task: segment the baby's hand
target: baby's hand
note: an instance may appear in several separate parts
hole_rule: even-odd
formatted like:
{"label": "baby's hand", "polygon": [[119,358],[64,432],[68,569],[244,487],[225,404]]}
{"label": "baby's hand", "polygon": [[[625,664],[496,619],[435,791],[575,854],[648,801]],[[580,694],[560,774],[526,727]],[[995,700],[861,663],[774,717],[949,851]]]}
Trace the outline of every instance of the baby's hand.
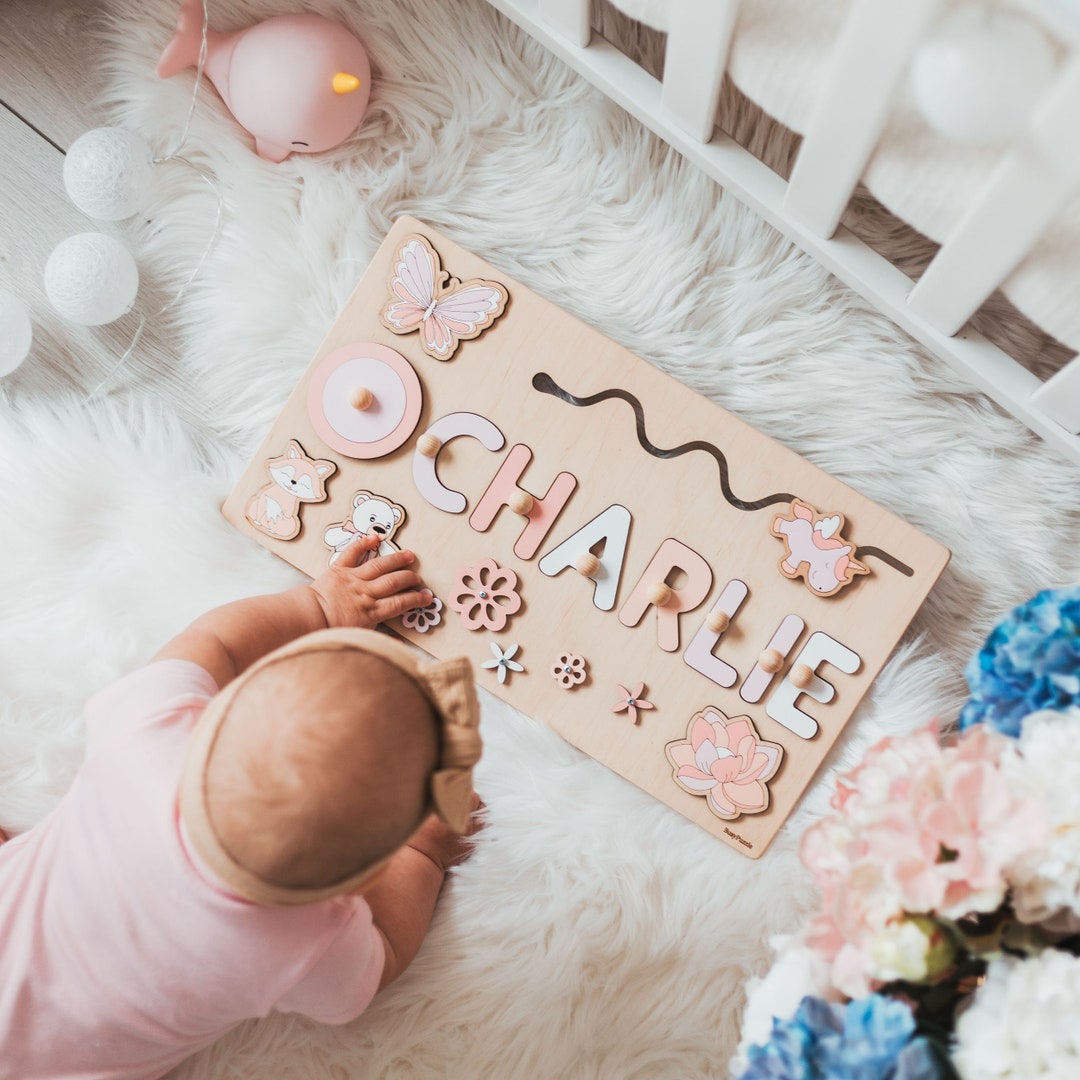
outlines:
{"label": "baby's hand", "polygon": [[484,825],[479,813],[486,808],[474,791],[472,798],[471,815],[468,834],[460,837],[433,813],[409,839],[406,845],[424,854],[443,871],[464,861],[471,853],[473,846],[470,838]]}
{"label": "baby's hand", "polygon": [[377,535],[360,537],[344,548],[335,562],[309,586],[318,596],[328,627],[357,627],[370,629],[411,609],[432,604],[433,595],[414,571],[404,569],[415,560],[413,552],[406,550],[398,551],[360,563],[366,554],[379,546],[380,539]]}

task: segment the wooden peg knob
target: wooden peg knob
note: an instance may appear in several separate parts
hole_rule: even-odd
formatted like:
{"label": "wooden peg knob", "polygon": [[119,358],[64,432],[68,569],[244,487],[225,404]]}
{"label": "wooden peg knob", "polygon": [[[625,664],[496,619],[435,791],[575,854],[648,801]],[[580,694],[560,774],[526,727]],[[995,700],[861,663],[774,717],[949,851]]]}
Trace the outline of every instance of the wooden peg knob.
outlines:
{"label": "wooden peg knob", "polygon": [[730,616],[724,611],[715,610],[709,613],[706,622],[708,628],[711,632],[720,634],[726,631],[730,624]]}
{"label": "wooden peg knob", "polygon": [[433,458],[438,455],[442,445],[441,439],[429,432],[425,432],[417,440],[416,448],[421,455],[429,458]]}
{"label": "wooden peg knob", "polygon": [[784,658],[780,652],[774,649],[767,649],[761,653],[758,659],[758,665],[761,669],[770,674],[774,674],[780,671],[783,665]]}
{"label": "wooden peg knob", "polygon": [[814,679],[814,672],[807,664],[796,664],[789,674],[789,678],[792,684],[800,689],[806,689]]}
{"label": "wooden peg knob", "polygon": [[370,408],[375,400],[373,392],[368,387],[358,386],[351,391],[349,397],[349,403],[355,410],[364,411]]}
{"label": "wooden peg knob", "polygon": [[528,516],[531,512],[534,506],[534,497],[529,493],[521,490],[517,490],[513,492],[508,501],[509,508],[515,513],[524,516]]}
{"label": "wooden peg knob", "polygon": [[650,603],[658,607],[663,607],[672,599],[672,590],[664,581],[658,581],[649,589],[648,598]]}
{"label": "wooden peg knob", "polygon": [[594,577],[598,572],[600,568],[600,561],[597,556],[589,552],[584,552],[579,556],[574,565],[576,570],[584,576],[589,577]]}

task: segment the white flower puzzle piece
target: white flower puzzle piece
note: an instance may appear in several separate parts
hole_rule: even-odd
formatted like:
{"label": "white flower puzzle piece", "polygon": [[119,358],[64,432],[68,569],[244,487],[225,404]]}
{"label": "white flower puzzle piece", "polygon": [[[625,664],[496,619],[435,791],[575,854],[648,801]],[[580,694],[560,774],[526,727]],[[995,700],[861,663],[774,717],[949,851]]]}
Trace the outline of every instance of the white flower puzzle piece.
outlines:
{"label": "white flower puzzle piece", "polygon": [[510,672],[525,672],[524,667],[518,662],[513,659],[519,652],[519,644],[511,644],[504,650],[495,642],[490,642],[490,648],[494,659],[483,662],[481,666],[485,669],[495,670],[500,684],[507,682]]}

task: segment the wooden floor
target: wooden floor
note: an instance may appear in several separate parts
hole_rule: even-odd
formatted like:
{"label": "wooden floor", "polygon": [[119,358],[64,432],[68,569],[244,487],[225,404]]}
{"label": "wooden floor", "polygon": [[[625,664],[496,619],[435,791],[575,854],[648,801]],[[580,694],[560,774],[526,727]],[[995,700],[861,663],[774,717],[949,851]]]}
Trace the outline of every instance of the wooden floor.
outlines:
{"label": "wooden floor", "polygon": [[[0,0],[0,284],[29,305],[34,325],[34,343],[28,360],[2,384],[13,403],[28,398],[54,397],[65,388],[81,397],[97,386],[114,367],[132,341],[149,288],[141,288],[133,313],[104,328],[83,328],[67,322],[53,312],[44,295],[43,273],[49,254],[63,238],[80,232],[99,231],[125,238],[124,227],[90,220],[71,204],[61,183],[64,152],[82,132],[109,122],[100,102],[104,88],[102,28],[110,0]],[[162,348],[151,324],[138,347],[158,354]]]}

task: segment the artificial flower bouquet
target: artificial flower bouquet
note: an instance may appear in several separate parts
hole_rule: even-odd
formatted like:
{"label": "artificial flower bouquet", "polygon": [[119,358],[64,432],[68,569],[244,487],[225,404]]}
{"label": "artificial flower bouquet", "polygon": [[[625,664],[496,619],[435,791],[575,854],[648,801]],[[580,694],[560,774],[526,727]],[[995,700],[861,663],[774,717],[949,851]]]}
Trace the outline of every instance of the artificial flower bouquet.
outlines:
{"label": "artificial flower bouquet", "polygon": [[752,988],[733,1074],[745,1080],[888,1080],[1080,1078],[1080,587],[1040,593],[999,624],[965,671],[972,695],[960,716],[959,733],[944,738],[935,725],[875,745],[855,770],[839,779],[830,815],[804,833],[799,854],[821,892],[821,909],[801,933],[781,944],[773,969]]}

